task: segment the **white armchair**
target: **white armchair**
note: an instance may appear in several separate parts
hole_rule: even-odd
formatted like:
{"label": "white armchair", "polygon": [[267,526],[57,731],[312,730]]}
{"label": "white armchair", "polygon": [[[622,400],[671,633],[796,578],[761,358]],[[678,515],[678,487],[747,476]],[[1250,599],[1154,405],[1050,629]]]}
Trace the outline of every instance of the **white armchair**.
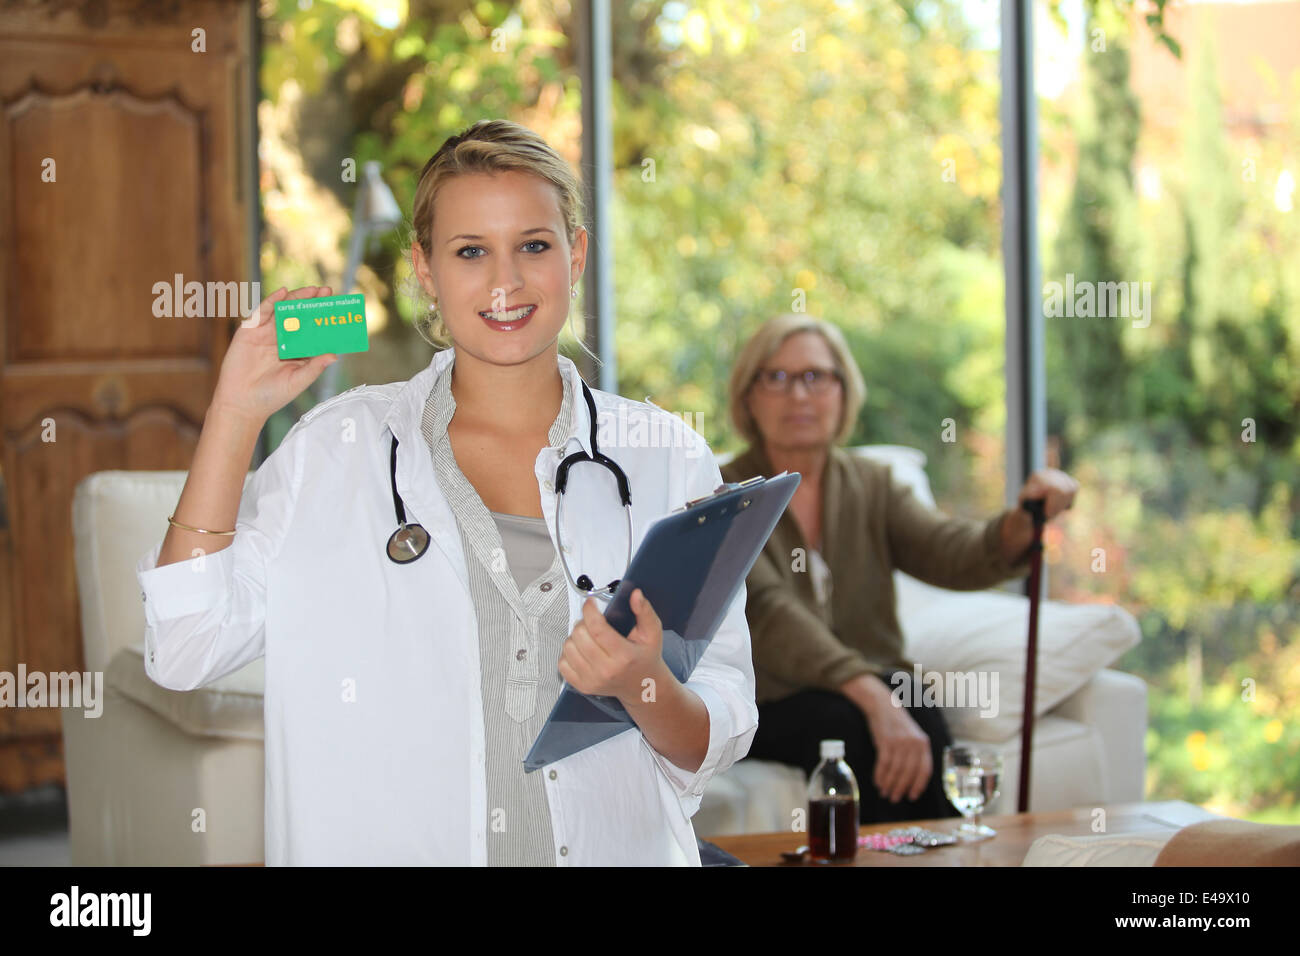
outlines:
{"label": "white armchair", "polygon": [[187,477],[183,471],[105,471],[89,475],[78,484],[73,501],[75,555],[86,670],[104,672],[104,708],[99,719],[85,719],[74,709],[62,710],[68,798],[71,865],[180,865],[257,862],[264,858],[263,823],[262,660],[198,690],[182,693],[157,686],[145,673],[142,652],[145,616],[136,575],[136,563],[161,537]]}
{"label": "white armchair", "polygon": [[[78,710],[63,711],[72,865],[171,865],[255,862],[263,859],[264,761],[262,735],[262,664],[260,660],[203,688],[182,693],[156,686],[144,672],[142,652],[144,617],[136,576],[137,561],[159,540],[184,484],[185,472],[106,471],[90,475],[77,486],[73,507],[77,574],[86,670],[105,672],[105,702],[100,718],[83,718]],[[1070,607],[1048,603],[1043,608],[1032,809],[1043,810],[1142,798],[1144,770],[1145,686],[1138,678],[1101,669],[1139,638],[1132,617],[1114,606]],[[1015,653],[1023,660],[1025,600],[1009,594],[941,592],[899,575],[900,615],[912,655],[928,670],[1002,668],[998,717],[954,721],[954,737],[986,740],[1005,753],[1005,780],[1017,779],[1021,685],[1016,680]],[[743,760],[714,780],[694,821],[699,836],[782,830],[790,826],[791,810],[805,802],[802,771],[765,761]],[[861,452],[886,459],[932,504],[921,452],[892,446],[873,446]],[[1072,666],[1056,668],[1048,663],[1060,659]]]}

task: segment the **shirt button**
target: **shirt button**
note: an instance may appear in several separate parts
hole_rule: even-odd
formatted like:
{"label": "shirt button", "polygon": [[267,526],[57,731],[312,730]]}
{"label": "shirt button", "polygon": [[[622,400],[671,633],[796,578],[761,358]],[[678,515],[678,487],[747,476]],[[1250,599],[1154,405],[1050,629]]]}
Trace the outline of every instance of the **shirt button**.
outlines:
{"label": "shirt button", "polygon": [[561,846],[559,851],[561,856],[567,856],[568,850],[567,846]]}
{"label": "shirt button", "polygon": [[544,481],[544,487],[548,492],[554,490],[554,486],[553,482],[549,479]]}
{"label": "shirt button", "polygon": [[147,598],[146,594],[142,591],[141,596],[142,601],[143,601],[147,602]]}
{"label": "shirt button", "polygon": [[519,649],[516,653],[516,661],[522,661],[526,656],[526,649]]}
{"label": "shirt button", "polygon": [[549,771],[549,778],[553,780],[557,779],[557,771],[553,769]]}
{"label": "shirt button", "polygon": [[549,592],[552,588],[552,584],[549,582],[544,582],[539,586],[539,590],[543,592]]}

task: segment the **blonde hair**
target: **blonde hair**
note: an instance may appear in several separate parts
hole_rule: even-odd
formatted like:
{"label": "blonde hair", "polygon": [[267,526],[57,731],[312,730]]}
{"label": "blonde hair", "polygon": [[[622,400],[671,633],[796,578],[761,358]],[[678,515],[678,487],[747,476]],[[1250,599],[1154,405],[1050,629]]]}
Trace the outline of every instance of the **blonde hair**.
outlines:
{"label": "blonde hair", "polygon": [[[426,261],[431,253],[434,205],[438,191],[451,179],[462,174],[519,171],[531,173],[545,180],[555,187],[568,241],[573,246],[584,217],[582,187],[566,160],[532,130],[509,120],[480,120],[463,131],[448,138],[426,163],[418,180],[413,207],[414,244],[408,251],[408,260],[416,245]],[[435,348],[446,348],[450,343],[450,335],[440,312],[430,310],[434,304],[413,273],[406,286],[415,303],[415,326],[420,335]]]}
{"label": "blonde hair", "polygon": [[750,338],[741,349],[731,373],[728,389],[729,414],[737,432],[752,446],[760,444],[762,437],[744,399],[765,362],[775,354],[789,337],[802,332],[815,332],[823,337],[831,351],[843,385],[840,425],[834,438],[835,443],[843,443],[852,432],[865,397],[865,383],[842,334],[834,325],[814,316],[798,313],[787,313],[769,319]]}

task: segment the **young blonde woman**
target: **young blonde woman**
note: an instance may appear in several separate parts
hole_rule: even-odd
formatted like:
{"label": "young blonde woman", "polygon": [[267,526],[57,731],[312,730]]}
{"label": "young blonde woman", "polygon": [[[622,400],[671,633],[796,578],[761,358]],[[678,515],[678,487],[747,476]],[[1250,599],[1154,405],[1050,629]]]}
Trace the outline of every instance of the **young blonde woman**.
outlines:
{"label": "young blonde woman", "polygon": [[[427,327],[452,343],[409,381],[352,389],[309,410],[243,487],[256,436],[269,416],[302,392],[336,356],[287,361],[276,358],[272,311],[277,300],[330,294],[327,286],[277,292],[260,305],[259,322],[237,330],[223,365],[184,490],[165,538],[138,566],[146,604],[146,670],[162,686],[191,690],[265,655],[265,835],[267,864],[700,865],[691,818],[711,777],[745,755],[758,722],[743,593],[734,600],[716,637],[685,685],[675,679],[661,657],[662,628],[650,603],[635,593],[636,627],[626,640],[606,624],[593,593],[623,575],[629,546],[624,507],[613,471],[590,458],[607,454],[627,475],[634,549],[650,520],[716,488],[722,478],[702,438],[663,411],[587,387],[556,345],[587,257],[579,186],[566,162],[535,133],[507,121],[484,121],[447,140],[424,167],[415,197],[412,260],[417,280],[435,308]],[[564,682],[585,693],[617,696],[637,726],[526,775],[522,764]],[[660,447],[624,447],[597,439],[597,423],[642,415],[655,433],[678,436]],[[558,529],[556,475],[564,460],[573,459]]]}

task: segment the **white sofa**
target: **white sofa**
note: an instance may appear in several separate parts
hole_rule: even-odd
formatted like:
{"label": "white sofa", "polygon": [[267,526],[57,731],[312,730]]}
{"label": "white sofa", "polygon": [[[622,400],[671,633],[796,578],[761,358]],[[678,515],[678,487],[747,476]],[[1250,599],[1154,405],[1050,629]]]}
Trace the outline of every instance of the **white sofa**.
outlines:
{"label": "white sofa", "polygon": [[[74,709],[63,713],[73,865],[169,865],[252,862],[263,860],[262,664],[260,660],[195,692],[170,691],[151,682],[142,668],[143,610],[135,571],[137,562],[161,537],[184,484],[185,472],[105,471],[87,476],[78,486],[72,507],[86,670],[106,672],[103,716],[85,719]],[[1047,602],[1043,608],[1031,809],[1044,810],[1142,799],[1145,767],[1145,684],[1137,678],[1103,668],[1139,638],[1135,621],[1114,605],[1073,607]],[[998,810],[1015,810],[1026,600],[1004,592],[943,592],[898,575],[900,614],[910,653],[927,671],[997,669],[1000,679],[997,717],[952,711],[955,739],[985,741],[1004,753],[1006,786]],[[714,780],[694,821],[700,836],[787,829],[794,809],[804,804],[804,775],[797,769],[747,758]],[[870,446],[856,451],[889,461],[922,499],[933,505],[921,452],[897,446]]]}

